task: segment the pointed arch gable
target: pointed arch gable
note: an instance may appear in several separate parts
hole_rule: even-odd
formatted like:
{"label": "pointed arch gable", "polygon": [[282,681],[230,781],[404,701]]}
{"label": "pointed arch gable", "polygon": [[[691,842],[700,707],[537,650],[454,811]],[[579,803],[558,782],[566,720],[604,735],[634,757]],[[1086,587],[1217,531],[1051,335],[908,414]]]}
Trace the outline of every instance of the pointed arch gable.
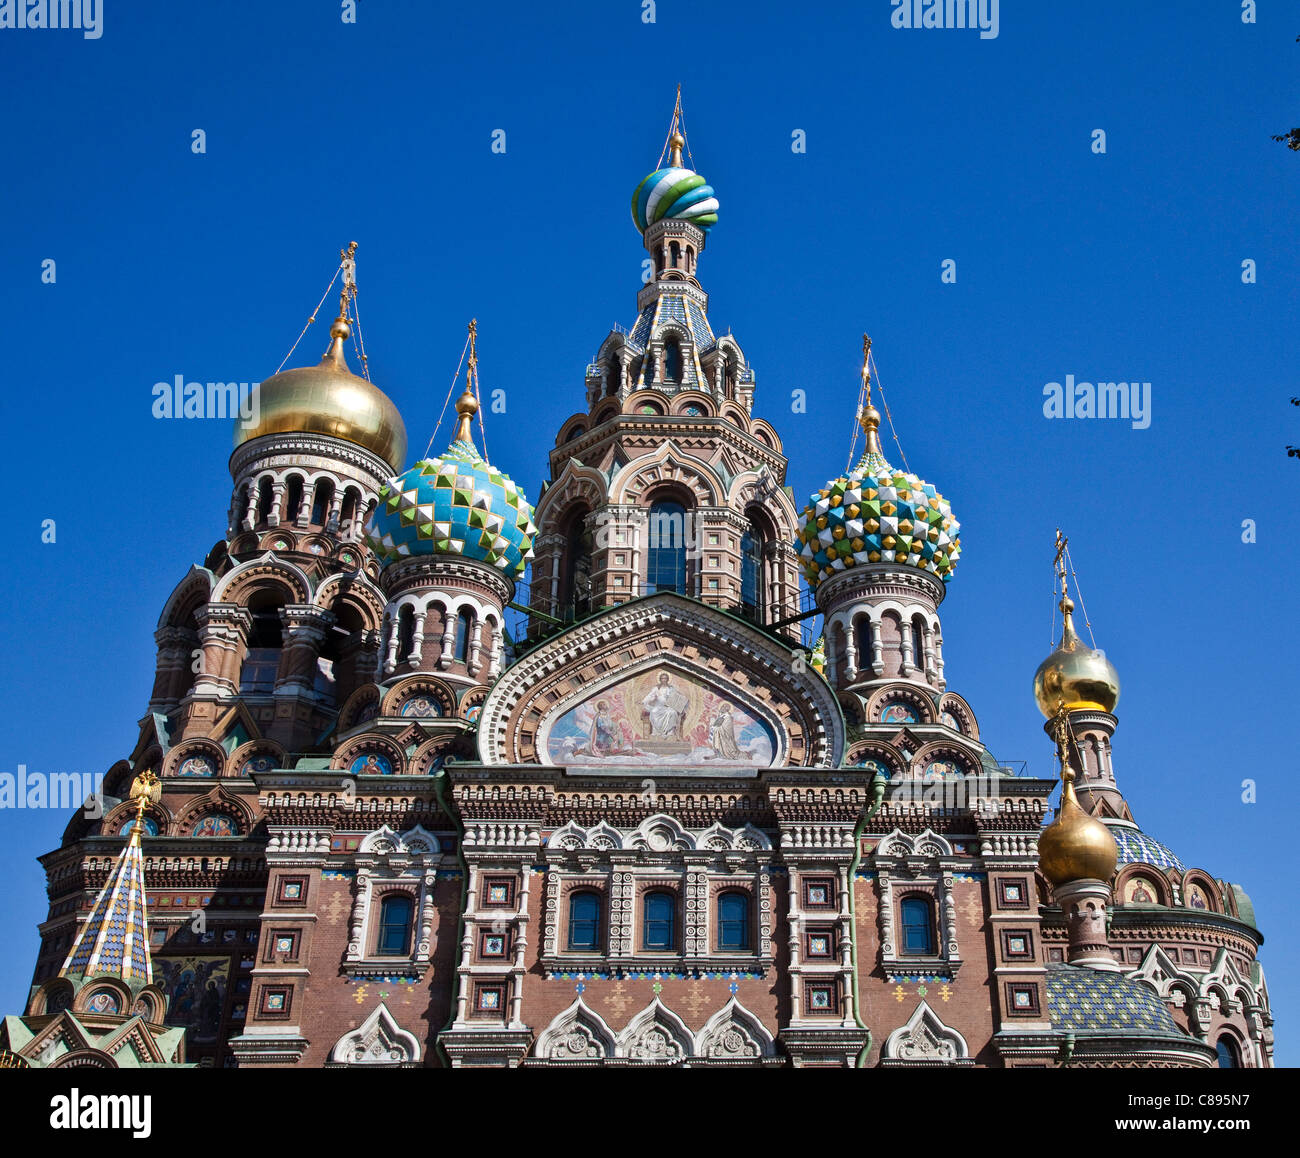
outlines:
{"label": "pointed arch gable", "polygon": [[534,522],[539,526],[550,526],[566,513],[571,506],[580,503],[593,510],[607,502],[607,479],[599,469],[585,465],[576,459],[570,458],[565,464],[559,475],[538,499],[534,514]]}
{"label": "pointed arch gable", "polygon": [[777,1055],[774,1038],[758,1017],[749,1011],[733,996],[729,1002],[709,1018],[696,1037],[695,1052],[697,1056],[714,1061],[747,1062]]}
{"label": "pointed arch gable", "polygon": [[946,1025],[923,999],[906,1023],[889,1034],[882,1049],[882,1065],[931,1066],[974,1064],[966,1040],[959,1031]]}
{"label": "pointed arch gable", "polygon": [[690,1057],[694,1050],[694,1037],[681,1018],[664,1005],[656,995],[651,1004],[634,1016],[616,1038],[616,1055],[644,1063],[661,1064],[673,1064]]}
{"label": "pointed arch gable", "polygon": [[193,607],[209,602],[216,579],[212,571],[194,564],[172,591],[160,615],[157,626],[159,630],[169,626],[181,626]]}
{"label": "pointed arch gable", "polygon": [[239,564],[220,579],[213,590],[210,602],[244,604],[254,588],[269,584],[280,587],[286,593],[286,602],[308,604],[312,602],[313,584],[305,571],[268,551],[258,558]]}
{"label": "pointed arch gable", "polygon": [[580,995],[573,1003],[555,1017],[538,1038],[534,1050],[534,1057],[571,1064],[598,1062],[616,1056],[616,1036],[600,1015],[586,1005]]}
{"label": "pointed arch gable", "polygon": [[417,1064],[421,1060],[422,1046],[415,1034],[402,1029],[382,1000],[358,1028],[340,1037],[331,1050],[328,1064],[339,1066],[358,1066],[392,1068]]}
{"label": "pointed arch gable", "polygon": [[723,504],[727,488],[711,466],[679,449],[672,439],[667,439],[651,453],[634,458],[615,472],[609,486],[609,502],[642,507],[644,496],[653,488],[668,484],[689,490],[697,507],[715,507]]}

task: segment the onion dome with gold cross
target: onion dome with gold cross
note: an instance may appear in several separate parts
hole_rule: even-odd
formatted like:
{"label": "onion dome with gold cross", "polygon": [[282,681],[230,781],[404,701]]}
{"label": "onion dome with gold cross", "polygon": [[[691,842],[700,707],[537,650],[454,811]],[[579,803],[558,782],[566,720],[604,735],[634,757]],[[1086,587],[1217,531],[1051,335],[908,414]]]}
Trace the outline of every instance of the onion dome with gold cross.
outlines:
{"label": "onion dome with gold cross", "polygon": [[[467,387],[456,403],[459,423],[455,438],[441,456],[422,459],[380,489],[377,506],[366,529],[366,542],[387,563],[414,556],[445,554],[486,563],[514,580],[533,556],[533,539],[538,531],[533,522],[533,510],[522,490],[506,475],[486,461],[473,441],[471,422],[479,407],[473,392]],[[475,381],[474,358],[471,354],[471,381]]]}
{"label": "onion dome with gold cross", "polygon": [[235,422],[234,448],[267,434],[310,433],[329,435],[365,448],[396,470],[406,458],[407,434],[400,412],[387,395],[370,381],[351,372],[343,348],[354,329],[348,318],[348,300],[356,291],[350,274],[356,242],[343,252],[345,280],[338,314],[330,329],[331,342],[320,362],[314,366],[299,367],[279,372],[261,382],[257,390],[258,409],[255,423]]}
{"label": "onion dome with gold cross", "polygon": [[796,543],[809,587],[814,588],[838,573],[862,564],[891,563],[916,567],[946,582],[951,578],[960,552],[959,524],[946,501],[933,486],[912,473],[893,467],[883,455],[879,438],[880,413],[870,404],[870,376],[864,359],[864,387],[867,399],[860,419],[867,438],[865,454],[847,475],[832,480],[810,497]]}
{"label": "onion dome with gold cross", "polygon": [[1117,671],[1102,651],[1083,642],[1076,633],[1073,621],[1074,601],[1069,597],[1064,558],[1067,541],[1057,531],[1057,576],[1062,596],[1059,606],[1063,616],[1062,640],[1036,670],[1033,683],[1034,698],[1045,718],[1053,719],[1062,703],[1067,711],[1096,710],[1113,713],[1120,695],[1120,683]]}

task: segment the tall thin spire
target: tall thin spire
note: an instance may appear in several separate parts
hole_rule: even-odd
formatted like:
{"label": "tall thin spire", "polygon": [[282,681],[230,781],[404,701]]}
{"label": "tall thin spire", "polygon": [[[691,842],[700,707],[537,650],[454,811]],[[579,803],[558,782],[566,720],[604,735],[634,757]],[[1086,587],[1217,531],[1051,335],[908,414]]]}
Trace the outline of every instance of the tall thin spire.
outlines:
{"label": "tall thin spire", "polygon": [[455,403],[459,420],[457,432],[454,441],[473,444],[472,429],[472,419],[479,409],[476,336],[477,332],[477,320],[472,318],[468,328],[469,336],[469,349],[465,390]]}
{"label": "tall thin spire", "polygon": [[137,804],[135,818],[128,840],[95,902],[90,915],[81,927],[60,975],[67,977],[105,975],[118,977],[136,989],[152,983],[152,965],[148,943],[147,909],[141,849],[141,840],[146,808],[161,797],[161,784],[153,770],[146,770],[133,781],[130,794]]}

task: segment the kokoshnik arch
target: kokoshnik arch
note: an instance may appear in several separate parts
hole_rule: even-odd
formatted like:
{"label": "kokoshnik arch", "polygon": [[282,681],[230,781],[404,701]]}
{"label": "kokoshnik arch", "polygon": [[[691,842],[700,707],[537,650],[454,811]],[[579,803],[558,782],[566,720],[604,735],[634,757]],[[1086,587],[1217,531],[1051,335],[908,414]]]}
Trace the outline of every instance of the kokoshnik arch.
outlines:
{"label": "kokoshnik arch", "polygon": [[[1243,890],[1184,863],[1134,821],[1111,760],[1120,682],[1107,659],[1076,636],[1061,565],[1062,642],[1037,672],[1034,690],[1061,759],[1062,803],[1045,829],[1055,779],[1012,775],[990,755],[971,704],[947,683],[940,611],[962,549],[959,522],[935,486],[887,461],[864,358],[863,458],[801,505],[787,486],[779,432],[755,413],[756,372],[736,338],[713,332],[699,267],[720,206],[712,188],[683,159],[675,117],[667,162],[636,185],[631,212],[652,264],[631,327],[611,330],[586,372],[581,410],[560,425],[537,506],[478,449],[476,343],[451,445],[407,468],[404,421],[385,393],[348,367],[349,281],[322,360],[263,382],[258,423],[237,428],[226,536],[178,583],[157,624],[157,677],[134,751],[108,771],[103,819],[75,815],[44,864],[51,902],[25,1013],[4,1019],[0,1042],[12,1063],[39,1066],[427,1067],[431,1066],[1271,1066],[1272,1024],[1253,911]],[[801,662],[799,624],[810,594],[825,630],[810,662]],[[518,594],[530,625],[511,640],[504,613]]]}

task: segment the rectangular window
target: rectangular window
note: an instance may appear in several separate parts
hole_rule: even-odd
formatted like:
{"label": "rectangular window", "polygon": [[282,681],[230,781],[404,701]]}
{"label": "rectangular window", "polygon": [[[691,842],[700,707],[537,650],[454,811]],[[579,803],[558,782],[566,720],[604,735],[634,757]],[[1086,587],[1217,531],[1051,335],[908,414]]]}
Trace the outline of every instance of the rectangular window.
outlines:
{"label": "rectangular window", "polygon": [[666,892],[654,892],[645,895],[643,902],[643,949],[650,951],[670,951],[675,948],[676,916],[676,899],[674,895]]}
{"label": "rectangular window", "polygon": [[261,694],[273,692],[279,665],[282,649],[278,648],[249,648],[241,668],[240,679],[240,690],[242,694]]}

